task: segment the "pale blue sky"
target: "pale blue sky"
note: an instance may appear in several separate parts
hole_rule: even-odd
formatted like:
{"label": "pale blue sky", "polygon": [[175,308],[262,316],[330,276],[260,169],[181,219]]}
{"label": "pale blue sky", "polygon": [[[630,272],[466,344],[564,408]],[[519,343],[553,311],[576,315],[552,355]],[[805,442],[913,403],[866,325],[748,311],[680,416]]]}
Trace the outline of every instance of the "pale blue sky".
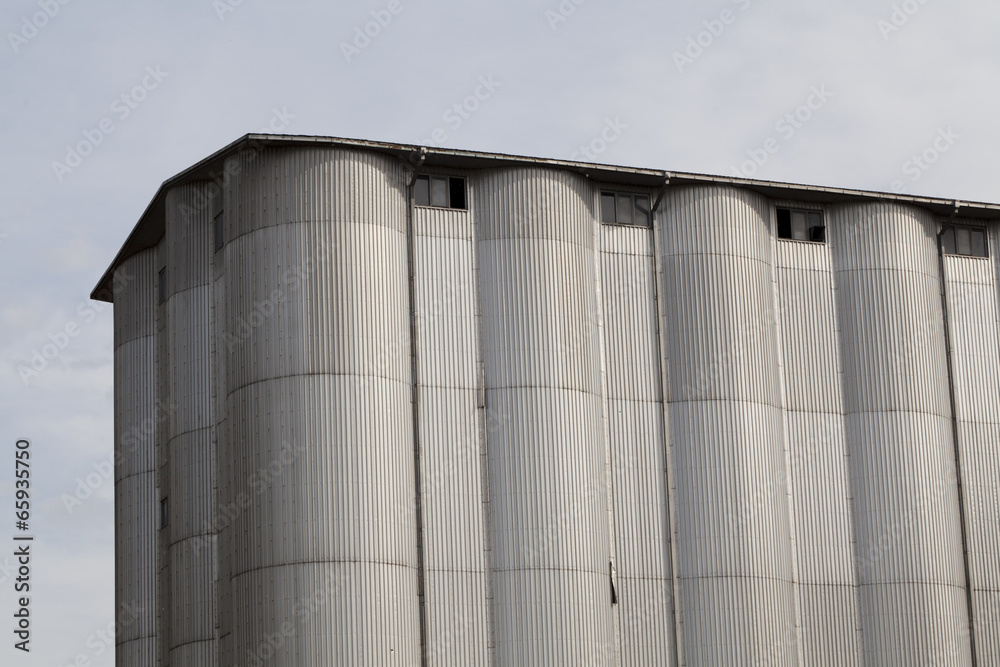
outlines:
{"label": "pale blue sky", "polygon": [[[114,613],[112,487],[100,477],[112,447],[112,323],[110,307],[90,303],[87,296],[162,181],[246,132],[280,128],[284,132],[421,143],[436,135],[445,146],[568,159],[585,147],[600,161],[626,165],[762,178],[1000,202],[994,154],[1000,135],[995,117],[1000,104],[1000,5],[980,0],[807,3],[778,0],[679,2],[572,0],[485,2],[378,0],[347,4],[304,1],[200,0],[180,3],[35,0],[7,0],[0,11],[0,136],[0,274],[6,286],[0,305],[0,452],[0,555],[12,552],[14,441],[27,436],[34,447],[33,653],[14,652],[9,627],[16,597],[0,556],[1,664],[62,667],[81,656],[97,667],[114,664],[98,633],[112,622]],[[42,372],[25,380],[18,371],[46,344],[66,344]],[[69,512],[62,499],[91,474],[98,484],[92,496]],[[369,21],[386,22],[375,37],[346,49]],[[93,143],[90,155],[66,165],[67,147]],[[449,109],[478,90],[482,99],[464,116]],[[610,143],[594,142],[611,122]],[[925,152],[932,165],[912,160]]]}

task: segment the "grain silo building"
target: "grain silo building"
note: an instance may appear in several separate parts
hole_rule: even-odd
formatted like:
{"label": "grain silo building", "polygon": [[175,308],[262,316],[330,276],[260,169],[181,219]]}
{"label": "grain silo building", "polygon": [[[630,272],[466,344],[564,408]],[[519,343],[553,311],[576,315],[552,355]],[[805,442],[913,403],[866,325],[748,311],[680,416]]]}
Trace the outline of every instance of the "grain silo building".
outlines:
{"label": "grain silo building", "polygon": [[117,601],[145,610],[117,636],[117,664],[130,667],[394,665],[447,666],[591,665],[972,666],[1000,665],[1000,291],[997,256],[1000,206],[333,138],[248,135],[164,183],[92,295],[114,303]]}

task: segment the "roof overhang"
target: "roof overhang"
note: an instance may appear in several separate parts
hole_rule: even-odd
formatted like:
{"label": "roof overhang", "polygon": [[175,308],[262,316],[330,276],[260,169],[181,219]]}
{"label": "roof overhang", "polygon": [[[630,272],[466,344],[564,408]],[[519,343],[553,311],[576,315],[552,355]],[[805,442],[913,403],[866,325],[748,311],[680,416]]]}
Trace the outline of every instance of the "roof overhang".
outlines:
{"label": "roof overhang", "polygon": [[163,236],[165,227],[165,194],[169,188],[188,183],[222,181],[226,158],[244,149],[286,146],[329,146],[357,148],[381,152],[406,160],[415,153],[424,151],[424,166],[460,169],[477,169],[504,166],[544,166],[572,171],[597,181],[642,187],[660,188],[668,178],[670,186],[724,184],[752,190],[772,199],[820,203],[836,203],[889,201],[920,206],[940,216],[951,217],[959,210],[963,218],[986,220],[1000,219],[1000,205],[996,204],[827,187],[690,173],[646,169],[404,144],[329,137],[284,135],[248,134],[163,182],[112,262],[91,293],[91,299],[113,303],[113,276],[116,268],[134,254],[158,244]]}

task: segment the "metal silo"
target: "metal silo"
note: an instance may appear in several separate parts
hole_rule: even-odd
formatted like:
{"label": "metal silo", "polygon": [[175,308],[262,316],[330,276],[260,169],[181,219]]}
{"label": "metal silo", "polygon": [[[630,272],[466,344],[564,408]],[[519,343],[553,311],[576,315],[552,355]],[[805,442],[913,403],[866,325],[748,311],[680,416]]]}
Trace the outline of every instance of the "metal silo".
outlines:
{"label": "metal silo", "polygon": [[925,210],[904,205],[871,203],[832,206],[830,233],[843,351],[848,440],[855,511],[863,644],[866,663],[900,667],[938,660],[937,665],[971,666],[961,531],[936,237],[936,218]]}
{"label": "metal silo", "polygon": [[571,664],[614,665],[616,649],[610,580],[611,554],[597,322],[595,233],[592,190],[584,177],[553,169],[527,167],[489,170],[477,178],[476,216],[480,231],[479,249],[487,410],[489,417],[488,444],[497,665]]}
{"label": "metal silo", "polygon": [[116,610],[127,608],[135,611],[135,621],[124,624],[115,636],[116,664],[122,667],[156,664],[157,605],[155,581],[157,544],[160,507],[156,486],[155,447],[156,424],[164,412],[157,395],[156,314],[155,294],[157,275],[155,248],[133,254],[114,270],[114,345],[115,460]]}
{"label": "metal silo", "polygon": [[161,480],[169,510],[166,563],[169,585],[169,664],[195,667],[216,665],[216,537],[213,521],[215,514],[215,451],[213,405],[212,317],[213,303],[212,282],[213,256],[210,197],[206,185],[195,184],[170,188],[165,197],[165,235],[161,246],[165,269],[165,300],[160,306],[164,324],[163,332],[168,362],[160,367],[173,408],[167,421],[164,447],[165,463]]}
{"label": "metal silo", "polygon": [[[839,334],[830,248],[826,243],[776,239],[776,268],[781,356],[786,417],[798,587],[801,609],[803,665],[862,665],[858,606],[857,569],[844,410]],[[805,205],[795,202],[776,202],[776,206],[791,210],[822,212],[822,208],[813,204]]]}
{"label": "metal silo", "polygon": [[405,191],[407,173],[397,160],[369,151],[311,147],[244,150],[227,159],[227,172],[234,175],[225,191],[226,312],[220,337],[226,347],[227,447],[232,463],[223,503],[236,506],[222,557],[230,561],[233,661],[270,660],[274,665],[419,664],[421,652],[417,528],[412,506],[415,493]]}
{"label": "metal silo", "polygon": [[[996,494],[1000,377],[1000,268],[981,243],[975,253],[938,231],[962,228],[997,247],[1000,206],[851,191],[333,138],[249,135],[166,181],[93,293],[115,304],[116,601],[139,615],[116,638],[119,665],[396,665],[450,667],[473,665],[944,665],[966,667],[1000,661],[1000,502]],[[659,202],[652,227],[617,215],[622,201],[641,211],[636,196]],[[794,222],[824,217],[827,236],[796,237]]]}
{"label": "metal silo", "polygon": [[670,420],[677,491],[678,571],[680,582],[684,654],[688,664],[799,664],[796,599],[795,593],[775,313],[770,205],[763,197],[744,190],[722,186],[670,188],[661,205],[664,305],[669,379]]}

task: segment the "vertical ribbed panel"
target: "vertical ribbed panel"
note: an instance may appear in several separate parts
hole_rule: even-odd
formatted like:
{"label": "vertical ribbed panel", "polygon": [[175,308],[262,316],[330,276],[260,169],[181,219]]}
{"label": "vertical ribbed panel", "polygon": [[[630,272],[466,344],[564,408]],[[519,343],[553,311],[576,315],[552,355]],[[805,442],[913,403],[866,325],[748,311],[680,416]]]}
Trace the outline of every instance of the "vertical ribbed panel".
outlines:
{"label": "vertical ribbed panel", "polygon": [[777,241],[778,310],[781,333],[792,501],[805,666],[862,665],[857,582],[849,476],[833,278],[829,248],[824,244]]}
{"label": "vertical ribbed panel", "polygon": [[114,366],[115,444],[116,612],[127,607],[138,615],[135,621],[122,625],[115,636],[117,666],[122,667],[154,667],[156,663],[156,567],[158,514],[159,506],[155,488],[155,423],[161,412],[157,404],[156,363],[156,250],[150,249],[139,253],[124,261],[114,274],[116,283],[114,317],[115,334]]}
{"label": "vertical ribbed panel", "polygon": [[[156,391],[168,408],[167,412],[159,416],[155,424],[155,439],[157,519],[154,525],[158,527],[157,536],[157,580],[156,584],[157,614],[157,664],[161,667],[169,667],[172,616],[172,586],[170,562],[170,535],[169,524],[165,529],[161,527],[160,503],[167,494],[170,487],[169,472],[169,450],[170,420],[176,408],[175,398],[171,395],[170,356],[171,349],[165,303],[160,301],[160,283],[158,278],[154,288],[154,301],[157,305],[156,332],[156,356],[157,360]],[[162,238],[157,247],[157,270],[162,270],[167,263],[168,251]]]}
{"label": "vertical ribbed panel", "polygon": [[479,248],[487,408],[491,418],[488,447],[496,629],[496,661],[498,665],[614,664],[615,654],[609,568],[610,546],[602,414],[594,231],[591,188],[581,176],[543,169],[513,169],[485,172],[478,180],[476,214],[481,236]]}
{"label": "vertical ribbed panel", "polygon": [[239,173],[226,192],[226,313],[219,336],[226,353],[229,473],[223,504],[236,504],[224,555],[231,569],[232,651],[228,658],[243,665],[264,654],[272,666],[295,666],[419,664],[421,653],[417,566],[405,214],[405,174],[399,162],[376,154],[334,149],[247,151],[229,161],[229,169]]}
{"label": "vertical ribbed panel", "polygon": [[[218,640],[218,664],[222,667],[228,667],[236,662],[232,652],[231,561],[222,555],[232,553],[225,544],[231,535],[231,516],[229,508],[223,506],[223,499],[232,498],[230,481],[233,467],[233,457],[228,438],[229,422],[227,410],[228,390],[226,386],[227,346],[219,334],[225,327],[226,303],[226,251],[224,246],[214,256],[212,324],[214,333],[211,340],[212,358],[212,408],[214,417],[215,455],[215,477],[216,483],[212,527],[217,535],[216,551],[217,555],[217,567],[216,624]],[[225,213],[220,197],[215,203],[213,216],[219,212]]]}
{"label": "vertical ribbed panel", "polygon": [[617,590],[620,618],[621,665],[638,667],[675,664],[672,582],[670,569],[663,402],[657,329],[653,237],[651,229],[601,225],[600,264],[608,426],[611,453],[612,503],[616,551]]}
{"label": "vertical ribbed panel", "polygon": [[768,203],[758,195],[726,187],[672,188],[664,199],[658,214],[662,228],[665,323],[670,383],[670,417],[677,483],[678,558],[685,656],[689,664],[746,664],[797,665],[798,648],[790,525],[772,275],[773,265]]}
{"label": "vertical ribbed panel", "polygon": [[833,206],[829,224],[844,367],[847,424],[861,594],[861,622],[865,663],[891,667],[924,664],[933,658],[941,665],[971,665],[962,545],[934,218],[925,211],[900,205],[866,204]]}
{"label": "vertical ribbed panel", "polygon": [[978,665],[1000,665],[1000,519],[1000,446],[1000,339],[997,279],[997,247],[994,236],[991,259],[949,256],[943,258],[945,276],[958,442],[962,476],[976,657]]}
{"label": "vertical ribbed panel", "polygon": [[418,354],[420,452],[428,666],[489,666],[488,591],[479,415],[479,340],[476,301],[472,212],[415,207],[414,212],[414,260]]}
{"label": "vertical ribbed panel", "polygon": [[209,191],[205,185],[185,185],[167,191],[165,201],[165,239],[167,299],[163,307],[168,364],[160,369],[167,377],[168,393],[174,405],[167,423],[166,446],[166,494],[171,512],[168,526],[170,598],[169,664],[196,667],[210,667],[216,665],[215,626],[216,537],[213,525],[215,493],[214,419],[212,414],[213,364],[211,355],[213,332],[212,318],[213,236]]}

